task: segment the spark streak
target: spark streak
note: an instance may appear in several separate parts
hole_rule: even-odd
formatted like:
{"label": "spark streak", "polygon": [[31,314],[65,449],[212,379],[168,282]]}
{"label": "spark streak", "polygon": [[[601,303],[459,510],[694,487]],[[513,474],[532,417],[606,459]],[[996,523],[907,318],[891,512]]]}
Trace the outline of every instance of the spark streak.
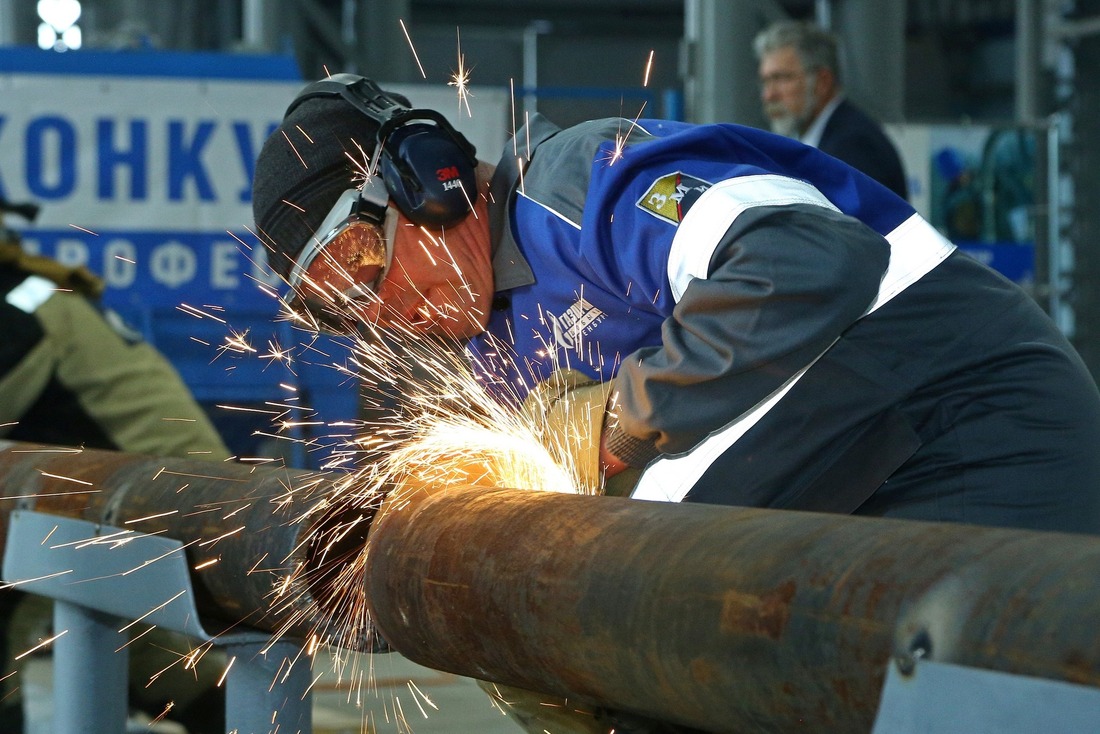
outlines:
{"label": "spark streak", "polygon": [[167,606],[177,599],[186,594],[188,590],[184,589],[179,592],[159,605],[157,605],[141,616],[127,624],[118,630],[120,633],[126,631],[157,611]]}
{"label": "spark streak", "polygon": [[403,20],[399,18],[399,23],[411,50],[422,75],[422,78],[426,78],[426,74],[416,52],[414,45]]}
{"label": "spark streak", "polygon": [[2,584],[0,584],[0,590],[9,588],[13,588],[43,580],[54,578],[72,573],[71,569],[61,571],[33,578],[22,579]]}
{"label": "spark streak", "polygon": [[14,657],[13,660],[17,661],[32,654],[36,651],[51,644],[58,639],[68,633],[68,630],[64,630],[57,634],[40,642],[36,645],[24,652]]}
{"label": "spark streak", "polygon": [[228,675],[230,669],[231,669],[237,658],[235,656],[230,658],[221,676],[217,682],[216,686],[221,687],[224,683]]}
{"label": "spark streak", "polygon": [[88,486],[93,486],[91,482],[70,477],[48,473],[49,472],[40,471],[39,473],[43,476],[55,479],[72,482]]}

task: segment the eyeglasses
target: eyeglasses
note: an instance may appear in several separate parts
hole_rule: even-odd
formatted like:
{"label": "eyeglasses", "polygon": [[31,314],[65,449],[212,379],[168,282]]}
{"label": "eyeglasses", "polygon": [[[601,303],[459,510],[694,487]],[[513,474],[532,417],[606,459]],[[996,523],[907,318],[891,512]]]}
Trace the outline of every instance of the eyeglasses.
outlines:
{"label": "eyeglasses", "polygon": [[773,86],[785,86],[800,80],[806,76],[806,72],[780,71],[761,76],[759,80],[761,87],[765,88]]}
{"label": "eyeglasses", "polygon": [[[344,304],[332,297],[338,294],[348,301],[367,298],[376,292],[392,261],[393,244],[397,221],[397,212],[388,206],[388,194],[380,179],[372,176],[361,188],[349,189],[340,196],[306,244],[290,269],[287,280],[292,294],[288,306],[295,311],[307,310],[322,324],[343,328],[351,320]],[[349,288],[329,294],[321,291],[320,284],[309,281],[307,273],[314,261],[323,254],[332,258],[335,266],[359,278],[366,272],[375,274],[369,282],[353,282]]]}

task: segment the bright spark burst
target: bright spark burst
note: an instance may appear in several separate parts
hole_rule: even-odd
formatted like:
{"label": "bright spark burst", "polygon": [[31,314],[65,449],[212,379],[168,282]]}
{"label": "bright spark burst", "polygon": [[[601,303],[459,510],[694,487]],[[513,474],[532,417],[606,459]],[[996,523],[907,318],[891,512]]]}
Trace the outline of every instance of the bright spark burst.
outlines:
{"label": "bright spark burst", "polygon": [[[306,541],[315,549],[311,564],[300,564],[271,590],[270,610],[285,619],[284,627],[273,636],[274,641],[309,620],[314,630],[305,644],[309,655],[329,650],[336,679],[356,687],[372,680],[373,656],[342,652],[340,648],[370,650],[374,632],[364,582],[367,561],[363,541],[371,520],[386,495],[402,485],[510,487],[541,491],[596,492],[599,488],[582,486],[570,447],[571,437],[554,437],[538,419],[540,412],[520,413],[496,401],[465,365],[464,356],[446,348],[425,349],[413,325],[396,328],[397,339],[379,340],[370,327],[342,335],[349,352],[346,364],[337,367],[358,379],[368,394],[379,386],[396,381],[402,384],[402,418],[361,424],[347,434],[345,449],[333,452],[327,468],[346,468],[351,470],[332,484],[329,492],[318,499],[307,491],[293,490],[287,501],[301,509],[295,520],[321,529]],[[414,703],[423,716],[436,705],[422,693],[412,690]],[[400,730],[409,726],[399,700],[394,698],[392,712]],[[441,265],[450,261],[443,243],[432,239],[422,245],[442,249]],[[333,297],[330,307],[340,309],[340,302]],[[336,522],[318,521],[336,517]]]}
{"label": "bright spark burst", "polygon": [[257,353],[258,350],[251,346],[248,340],[249,330],[238,331],[230,329],[231,333],[225,337],[225,341],[219,348],[219,354],[228,352],[238,354],[248,354]]}
{"label": "bright spark burst", "polygon": [[452,86],[456,88],[460,112],[464,105],[468,117],[472,117],[472,113],[470,108],[468,99],[471,95],[468,87],[471,70],[465,67],[465,57],[461,50],[461,43],[459,31],[456,28],[457,48],[457,70],[452,73],[451,81],[448,82],[448,86]]}
{"label": "bright spark burst", "polygon": [[639,120],[645,107],[644,102],[637,116],[631,122],[625,133],[622,132],[621,126],[615,137],[614,145],[610,153],[603,158],[609,166],[613,165],[623,157],[625,147],[630,135],[637,126]]}

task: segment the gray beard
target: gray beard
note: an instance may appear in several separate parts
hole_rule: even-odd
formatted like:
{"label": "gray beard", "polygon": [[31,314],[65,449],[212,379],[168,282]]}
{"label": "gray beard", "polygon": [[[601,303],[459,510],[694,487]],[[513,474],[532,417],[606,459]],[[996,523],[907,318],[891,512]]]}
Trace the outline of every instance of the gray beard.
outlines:
{"label": "gray beard", "polygon": [[776,118],[770,118],[770,123],[771,131],[775,133],[786,137],[795,138],[800,137],[799,128],[799,121],[797,117],[789,115]]}

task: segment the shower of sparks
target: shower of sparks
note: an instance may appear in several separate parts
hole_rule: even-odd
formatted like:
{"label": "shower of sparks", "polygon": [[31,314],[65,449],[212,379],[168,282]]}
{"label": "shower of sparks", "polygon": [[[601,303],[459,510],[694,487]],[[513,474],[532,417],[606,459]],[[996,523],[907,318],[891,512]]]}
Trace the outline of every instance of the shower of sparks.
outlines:
{"label": "shower of sparks", "polygon": [[428,78],[421,63],[411,38],[405,25],[403,20],[399,18],[399,24],[413,54],[415,60],[423,78]]}
{"label": "shower of sparks", "polygon": [[[345,365],[331,365],[359,380],[365,393],[396,380],[402,384],[402,418],[355,425],[344,437],[345,446],[333,451],[325,469],[346,469],[319,498],[308,487],[291,490],[287,507],[296,513],[294,521],[316,528],[306,542],[313,550],[310,564],[299,563],[272,588],[269,611],[284,621],[271,640],[277,640],[307,625],[313,630],[306,641],[309,654],[342,649],[370,651],[374,643],[365,585],[366,558],[363,543],[371,519],[388,491],[404,485],[515,487],[541,491],[597,492],[597,487],[582,487],[569,445],[576,437],[553,438],[537,418],[509,408],[494,400],[465,365],[463,356],[450,350],[425,348],[413,323],[396,328],[396,340],[379,340],[368,325],[340,336],[349,350]],[[339,682],[359,687],[372,681],[373,657],[356,654],[333,653],[331,667]],[[454,265],[442,239],[432,236],[420,245],[435,252],[440,265]],[[421,692],[413,691],[413,700],[423,715],[436,705]],[[335,312],[343,307],[335,291],[320,288]],[[393,719],[407,726],[399,699],[393,700]],[[423,374],[412,372],[410,352],[414,353]],[[257,563],[254,573],[271,572]],[[278,569],[286,563],[264,564]]]}
{"label": "shower of sparks", "polygon": [[75,224],[70,223],[68,226],[79,231],[81,231],[94,236],[99,236],[98,233]]}
{"label": "shower of sparks", "polygon": [[[226,547],[255,530],[246,523],[248,507],[268,506],[286,523],[303,527],[299,545],[283,557],[266,549],[244,563],[247,574],[264,580],[268,603],[265,617],[276,621],[270,645],[287,638],[302,640],[301,658],[284,660],[271,685],[287,677],[293,665],[320,667],[319,656],[329,654],[331,672],[348,690],[348,699],[362,707],[362,690],[377,684],[374,656],[375,636],[366,596],[364,538],[383,499],[407,485],[506,487],[596,494],[600,488],[585,485],[570,446],[591,436],[559,436],[541,421],[541,406],[525,413],[503,405],[489,394],[482,379],[471,373],[462,354],[423,340],[424,324],[449,325],[459,331],[482,318],[468,307],[474,291],[450,252],[445,234],[422,229],[417,239],[430,260],[456,272],[453,302],[426,298],[412,322],[392,325],[387,339],[380,339],[374,324],[360,322],[361,313],[343,294],[352,281],[318,283],[307,279],[300,288],[346,327],[335,339],[336,351],[325,341],[296,340],[289,348],[272,338],[260,349],[261,340],[231,326],[222,306],[179,304],[178,310],[197,319],[223,324],[227,333],[222,344],[202,342],[217,358],[254,359],[289,370],[292,365],[327,368],[359,387],[366,400],[399,384],[400,416],[325,423],[294,384],[282,383],[283,400],[268,400],[262,407],[222,405],[218,408],[259,415],[271,430],[254,432],[255,436],[291,443],[326,457],[321,468],[335,472],[324,477],[299,476],[263,496],[242,496],[231,483],[249,480],[174,471],[163,465],[149,481],[169,482],[168,494],[187,497],[188,477],[226,482],[226,499],[120,521],[132,530],[85,540],[85,545],[120,547],[141,533],[159,534],[181,518],[201,516],[211,529],[184,546],[202,552],[188,561],[195,578],[219,571],[231,562]],[[469,71],[457,31],[457,67],[448,83],[457,91],[459,109],[470,115]],[[384,719],[402,731],[411,731],[404,704],[395,695],[385,708]],[[361,150],[350,156],[360,184],[374,174],[374,151]],[[211,639],[196,649],[175,652],[177,665],[191,670],[216,641]],[[407,693],[424,717],[439,707],[410,679]],[[319,331],[315,317],[291,312],[284,305],[282,318],[302,332]],[[620,157],[633,126],[617,137],[611,163]],[[131,628],[186,593],[182,591],[127,625]],[[403,20],[400,25],[422,75],[426,76]],[[312,139],[301,128],[286,138],[290,144]],[[364,714],[364,731],[378,731],[374,713]],[[163,560],[167,553],[119,574],[124,575]],[[530,156],[529,138],[525,150],[513,149],[522,165]],[[52,479],[91,485],[83,480],[41,472]],[[221,686],[236,659],[222,663]],[[35,497],[96,492],[39,492]],[[261,457],[237,460],[257,464],[275,460]],[[54,641],[56,636],[23,653],[21,658]],[[507,345],[500,344],[499,359],[508,359]],[[278,297],[276,290],[257,281],[267,294]],[[243,251],[252,249],[232,232]],[[516,117],[512,82],[513,129]],[[148,679],[151,684],[166,668]]]}
{"label": "shower of sparks", "polygon": [[651,50],[649,55],[645,69],[643,80],[643,87],[648,87],[650,76],[652,69],[654,56],[654,52],[655,51]]}
{"label": "shower of sparks", "polygon": [[[323,365],[359,383],[366,396],[384,385],[401,384],[401,419],[327,423],[329,457],[324,468],[344,472],[326,485],[314,481],[288,487],[285,495],[266,501],[288,513],[288,522],[314,528],[298,550],[309,548],[308,563],[290,558],[255,560],[248,573],[272,576],[268,614],[280,621],[271,643],[309,629],[303,644],[310,660],[323,653],[331,655],[331,672],[349,691],[374,684],[373,631],[364,586],[366,565],[364,540],[371,518],[388,492],[407,483],[521,487],[533,490],[595,492],[596,487],[582,487],[565,436],[559,446],[537,419],[499,404],[467,368],[463,355],[443,348],[425,348],[417,322],[395,326],[390,340],[380,340],[370,324],[359,324],[336,337],[346,354],[342,358],[312,342],[285,347],[269,341],[266,353],[249,345],[246,332],[232,331],[218,350],[271,362]],[[222,405],[226,409],[267,415],[276,430],[256,434],[298,443],[312,451],[323,447],[320,438],[303,439],[297,432],[307,425],[316,436],[324,436],[325,427],[308,405],[300,405],[296,386],[284,383],[287,399],[267,402],[264,408]],[[421,230],[420,245],[435,263],[455,269],[457,291],[473,292],[440,233]],[[345,285],[307,282],[303,286],[337,316],[346,316]],[[480,317],[445,302],[416,317],[464,326],[462,319]],[[385,718],[409,730],[400,699],[394,698]],[[437,706],[420,690],[410,685],[413,701],[423,716]],[[208,549],[246,528],[222,525],[231,529],[198,545]],[[301,328],[317,327],[308,316],[285,314]],[[187,307],[186,312],[200,318],[212,317],[210,308]],[[219,562],[214,558],[193,564],[193,570],[200,573]],[[227,519],[244,508],[221,513]]]}
{"label": "shower of sparks", "polygon": [[621,124],[619,130],[616,134],[613,149],[603,159],[610,166],[622,158],[626,144],[630,135],[637,126],[637,122],[645,108],[645,102],[639,111],[638,115],[632,120],[630,126],[624,134],[621,130]]}
{"label": "shower of sparks", "polygon": [[471,95],[468,88],[470,73],[470,69],[465,68],[465,57],[461,50],[461,42],[458,30],[456,28],[457,48],[457,71],[453,72],[451,80],[447,84],[456,88],[459,106],[459,111],[464,106],[466,110],[467,116],[472,117],[472,113],[470,108],[468,99]]}

